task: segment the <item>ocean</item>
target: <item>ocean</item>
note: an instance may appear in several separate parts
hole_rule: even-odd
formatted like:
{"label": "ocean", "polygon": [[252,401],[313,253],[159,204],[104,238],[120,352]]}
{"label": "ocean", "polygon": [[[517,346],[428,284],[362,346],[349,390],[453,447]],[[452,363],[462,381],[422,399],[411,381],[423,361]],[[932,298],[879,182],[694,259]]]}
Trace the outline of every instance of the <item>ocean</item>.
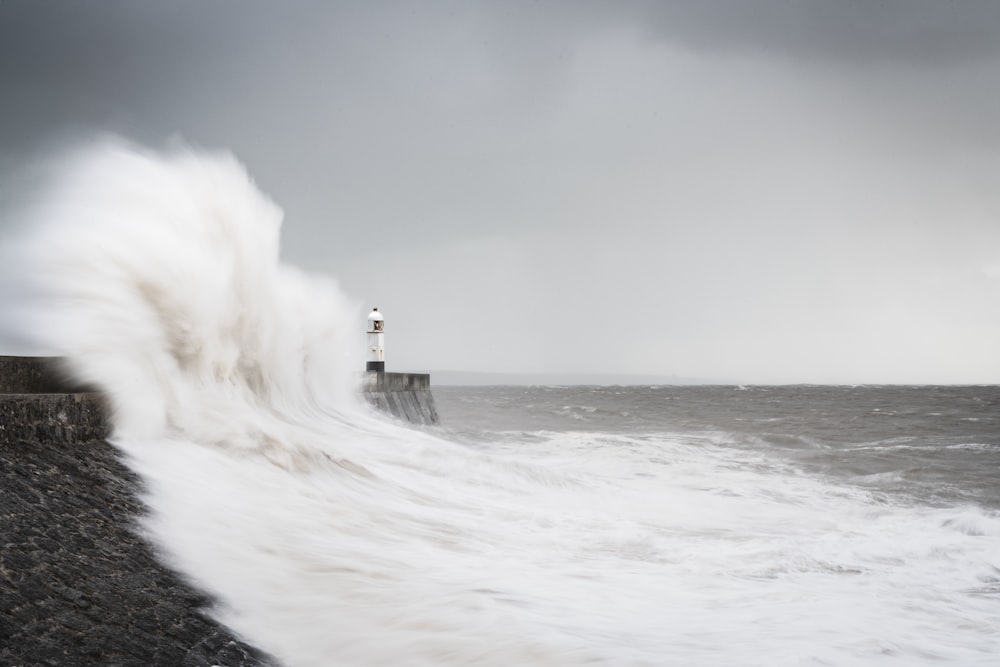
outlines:
{"label": "ocean", "polygon": [[970,503],[993,510],[1000,509],[1000,386],[693,386],[555,386],[437,387],[434,392],[452,436],[474,444],[522,438],[527,445],[545,434],[593,434],[595,438],[622,438],[645,442],[686,442],[693,448],[712,448],[765,455],[776,464],[793,466],[800,473],[863,487],[915,503],[942,506]]}
{"label": "ocean", "polygon": [[1000,439],[998,387],[436,387],[442,426],[414,429],[371,410],[358,397],[362,314],[331,278],[306,274],[279,260],[281,210],[259,192],[242,166],[229,155],[180,148],[155,153],[109,139],[60,162],[50,194],[25,216],[30,233],[2,263],[22,298],[4,310],[35,346],[68,359],[76,376],[106,393],[115,424],[111,441],[143,482],[149,513],[138,528],[167,563],[216,600],[212,615],[289,667],[356,665],[1000,665]]}
{"label": "ocean", "polygon": [[449,437],[481,451],[525,458],[631,498],[617,531],[577,536],[582,551],[641,564],[655,608],[644,607],[643,618],[659,629],[649,653],[635,658],[648,664],[821,665],[931,664],[1000,665],[1000,386],[559,386],[555,387],[439,387],[434,391]]}

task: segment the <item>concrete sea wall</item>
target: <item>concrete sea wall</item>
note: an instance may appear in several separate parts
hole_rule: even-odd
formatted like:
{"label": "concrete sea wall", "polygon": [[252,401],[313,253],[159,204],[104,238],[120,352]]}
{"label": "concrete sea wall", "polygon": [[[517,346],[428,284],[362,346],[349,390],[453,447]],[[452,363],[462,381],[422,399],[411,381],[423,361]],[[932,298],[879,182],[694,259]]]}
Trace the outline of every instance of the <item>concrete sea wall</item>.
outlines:
{"label": "concrete sea wall", "polygon": [[379,372],[371,371],[365,373],[362,383],[362,394],[370,404],[383,411],[409,423],[428,425],[438,423],[439,419],[430,386],[430,374]]}
{"label": "concrete sea wall", "polygon": [[[117,451],[105,440],[110,428],[102,395],[67,381],[56,359],[0,356],[0,665],[114,666],[265,667],[275,662],[211,619],[204,611],[212,602],[160,563],[135,528],[144,512],[141,481],[119,461]],[[438,421],[428,374],[366,373],[361,388],[369,403],[406,422],[430,425]]]}

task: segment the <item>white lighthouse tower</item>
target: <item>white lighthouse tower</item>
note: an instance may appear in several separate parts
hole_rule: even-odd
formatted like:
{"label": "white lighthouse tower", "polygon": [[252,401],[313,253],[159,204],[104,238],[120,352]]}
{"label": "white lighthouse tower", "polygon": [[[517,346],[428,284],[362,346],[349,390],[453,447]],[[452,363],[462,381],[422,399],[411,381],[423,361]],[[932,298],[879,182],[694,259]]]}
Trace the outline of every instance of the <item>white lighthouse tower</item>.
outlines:
{"label": "white lighthouse tower", "polygon": [[373,308],[367,319],[368,323],[367,337],[368,345],[368,350],[366,366],[366,371],[384,372],[385,368],[384,349],[384,321],[383,316],[379,313],[377,308]]}

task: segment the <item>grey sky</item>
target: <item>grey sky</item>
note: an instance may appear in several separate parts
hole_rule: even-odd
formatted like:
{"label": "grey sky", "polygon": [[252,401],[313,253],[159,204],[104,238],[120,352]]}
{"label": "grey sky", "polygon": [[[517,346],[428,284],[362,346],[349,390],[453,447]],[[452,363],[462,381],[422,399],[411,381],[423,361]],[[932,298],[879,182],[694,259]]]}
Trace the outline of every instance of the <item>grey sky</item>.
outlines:
{"label": "grey sky", "polygon": [[0,196],[18,197],[26,165],[38,154],[97,129],[110,129],[154,146],[176,136],[205,146],[231,148],[286,213],[283,254],[289,261],[337,276],[345,290],[386,312],[390,368],[675,374],[755,382],[1000,382],[1000,3],[937,0],[748,0],[684,2],[140,2],[60,2],[0,0]]}

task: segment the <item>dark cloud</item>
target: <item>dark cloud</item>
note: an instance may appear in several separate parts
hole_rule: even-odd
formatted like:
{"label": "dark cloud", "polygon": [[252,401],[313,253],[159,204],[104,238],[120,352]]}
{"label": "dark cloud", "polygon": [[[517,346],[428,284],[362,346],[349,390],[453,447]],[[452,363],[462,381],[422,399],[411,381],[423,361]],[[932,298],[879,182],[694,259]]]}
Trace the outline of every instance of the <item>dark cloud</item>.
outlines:
{"label": "dark cloud", "polygon": [[649,0],[635,4],[636,15],[651,35],[698,50],[728,52],[748,52],[796,58],[817,58],[844,62],[885,61],[910,64],[947,63],[964,60],[996,57],[1000,51],[1000,4],[991,0],[706,0],[695,2]]}
{"label": "dark cloud", "polygon": [[[984,378],[998,368],[980,362],[1000,334],[1000,313],[973,304],[998,284],[1000,137],[1000,2],[900,0],[704,0],[369,2],[206,0],[71,2],[0,0],[0,196],[13,187],[6,175],[51,141],[107,128],[156,146],[175,135],[205,146],[231,148],[287,213],[283,247],[291,261],[338,274],[350,291],[375,299],[393,314],[394,347],[419,366],[475,368],[482,349],[507,341],[490,359],[514,369],[587,370],[677,373],[746,379],[914,379],[931,367],[937,379]],[[962,352],[953,364],[920,345],[892,371],[894,343],[919,329]],[[549,314],[580,334],[554,352],[537,348],[529,323]],[[635,351],[621,322],[640,309],[661,339]],[[475,344],[463,350],[439,337],[460,301]],[[838,348],[795,375],[818,341]]]}
{"label": "dark cloud", "polygon": [[545,0],[533,2],[325,3],[313,0],[282,3],[222,0],[207,2],[180,0],[165,3],[106,0],[99,2],[42,2],[6,0],[0,6],[0,76],[4,82],[48,79],[71,83],[78,80],[111,91],[130,81],[150,83],[148,75],[169,76],[174,70],[188,74],[195,63],[208,66],[205,76],[221,74],[211,64],[241,52],[252,60],[279,56],[284,51],[300,51],[307,59],[320,38],[327,54],[346,40],[356,46],[362,38],[371,45],[370,58],[380,49],[390,58],[395,46],[388,40],[426,28],[475,31],[474,39],[516,61],[519,55],[535,58],[546,50],[554,60],[565,54],[566,44],[595,31],[627,25],[660,39],[701,51],[768,53],[793,57],[818,57],[847,60],[882,59],[903,62],[944,62],[1000,54],[1000,4],[991,0],[836,0],[645,0],[556,2]]}

